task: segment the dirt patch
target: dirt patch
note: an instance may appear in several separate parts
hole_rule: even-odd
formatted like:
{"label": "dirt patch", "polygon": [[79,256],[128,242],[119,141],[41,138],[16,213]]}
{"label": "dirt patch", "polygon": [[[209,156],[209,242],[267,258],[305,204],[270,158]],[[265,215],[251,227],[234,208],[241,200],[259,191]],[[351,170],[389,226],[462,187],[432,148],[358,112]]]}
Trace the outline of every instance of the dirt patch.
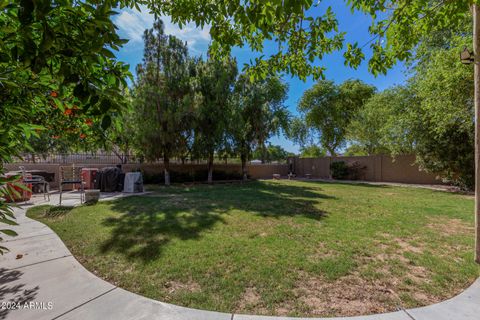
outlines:
{"label": "dirt patch", "polygon": [[[398,247],[398,249],[388,250],[391,246],[380,242],[375,246],[381,250],[378,254],[372,257],[365,257],[364,259],[369,260],[364,264],[368,264],[375,260],[381,262],[383,267],[379,270],[383,273],[392,273],[387,267],[393,265],[388,261],[396,260],[401,264],[400,267],[404,268],[406,272],[416,283],[424,281],[430,274],[426,268],[416,265],[409,259],[407,257],[406,253],[422,254],[425,249],[422,245],[414,244],[406,239],[397,237],[388,241],[390,242]],[[402,279],[396,279],[396,276],[391,275],[393,282],[398,283]]]}
{"label": "dirt patch", "polygon": [[325,244],[320,242],[315,249],[315,250],[312,254],[308,255],[308,259],[311,261],[317,262],[323,259],[335,257],[339,255],[340,254],[336,251],[326,248]]}
{"label": "dirt patch", "polygon": [[239,299],[238,307],[236,307],[240,310],[247,310],[252,308],[260,304],[261,302],[261,297],[260,295],[254,287],[247,287],[240,300]]}
{"label": "dirt patch", "polygon": [[193,281],[189,281],[185,283],[184,282],[174,281],[170,281],[165,284],[166,291],[170,294],[172,294],[180,291],[195,292],[200,292],[201,290],[201,286],[197,283]]}
{"label": "dirt patch", "polygon": [[[419,286],[429,282],[430,271],[423,267],[415,265],[399,252],[394,254],[383,253],[373,257],[363,257],[364,261],[359,269],[346,276],[340,278],[334,281],[329,281],[322,277],[304,273],[297,280],[294,291],[297,300],[306,306],[308,311],[306,311],[309,316],[353,316],[389,312],[394,311],[401,307],[405,307],[405,302],[403,297],[408,296],[410,305],[412,300],[415,305],[425,305],[438,302],[438,297],[432,296],[422,291]],[[398,275],[391,267],[389,260],[398,260],[405,272]],[[371,278],[362,276],[362,270],[373,265],[373,271],[381,276]]]}
{"label": "dirt patch", "polygon": [[423,253],[423,248],[419,246],[416,246],[412,244],[404,239],[400,238],[394,238],[394,240],[393,241],[399,246],[402,253],[408,252],[417,253]]}
{"label": "dirt patch", "polygon": [[[417,266],[409,265],[408,268],[408,277],[416,284],[426,283],[430,282],[429,278],[430,276],[430,272],[425,268],[421,266]],[[417,290],[413,290],[414,292]]]}
{"label": "dirt patch", "polygon": [[333,315],[352,316],[376,313],[380,313],[393,310],[401,304],[397,294],[386,284],[379,281],[367,281],[363,279],[357,274],[353,274],[341,278],[333,282],[327,281],[321,277],[313,277],[310,275],[304,275],[297,283],[294,292],[300,301],[309,308],[309,315],[316,316]]}
{"label": "dirt patch", "polygon": [[426,227],[436,231],[445,236],[462,235],[474,232],[474,226],[467,223],[460,219],[439,217],[429,219],[432,221]]}
{"label": "dirt patch", "polygon": [[[375,247],[381,252],[378,256],[382,261],[387,260],[381,257],[387,258],[390,256],[395,255],[401,260],[404,253],[414,253],[419,254],[423,253],[425,248],[417,243],[412,243],[412,239],[408,239],[396,237],[392,237],[392,235],[385,233],[378,235],[384,240],[380,241],[375,241]],[[392,250],[392,246],[393,248],[398,247]]]}

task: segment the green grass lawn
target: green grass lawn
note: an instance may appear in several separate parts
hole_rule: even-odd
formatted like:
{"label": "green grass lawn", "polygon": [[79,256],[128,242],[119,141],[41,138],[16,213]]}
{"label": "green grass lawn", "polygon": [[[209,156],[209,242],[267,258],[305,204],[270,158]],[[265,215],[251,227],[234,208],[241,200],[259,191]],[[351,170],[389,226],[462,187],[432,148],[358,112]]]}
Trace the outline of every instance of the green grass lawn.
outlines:
{"label": "green grass lawn", "polygon": [[226,312],[278,315],[329,316],[354,315],[392,311],[399,307],[413,307],[440,301],[458,294],[480,275],[480,267],[473,262],[474,234],[473,198],[462,195],[416,188],[291,181],[261,181],[242,184],[162,188],[156,186],[152,195],[131,197],[72,209],[51,211],[44,207],[29,209],[28,216],[46,223],[57,233],[80,262],[97,275],[121,287],[148,297],[184,306]]}

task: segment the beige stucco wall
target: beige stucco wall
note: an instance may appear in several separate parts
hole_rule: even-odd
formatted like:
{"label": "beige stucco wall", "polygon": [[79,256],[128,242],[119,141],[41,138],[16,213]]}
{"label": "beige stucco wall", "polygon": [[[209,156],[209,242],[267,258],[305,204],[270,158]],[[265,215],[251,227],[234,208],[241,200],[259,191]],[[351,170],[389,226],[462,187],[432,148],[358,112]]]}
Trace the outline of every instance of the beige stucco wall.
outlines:
{"label": "beige stucco wall", "polygon": [[337,157],[305,158],[294,158],[290,160],[294,163],[296,174],[300,177],[310,174],[314,178],[321,178],[326,179],[330,178],[330,163],[337,161],[344,161],[349,164],[357,162],[362,166],[366,167],[360,180],[380,182],[393,182],[419,184],[438,184],[442,183],[440,179],[437,179],[437,175],[421,171],[415,161],[415,155],[402,155],[394,158],[384,155],[375,155],[373,156]]}
{"label": "beige stucco wall", "polygon": [[[437,184],[442,183],[435,174],[428,173],[421,171],[415,163],[415,155],[404,155],[393,158],[385,155],[376,155],[374,156],[348,157],[295,158],[288,159],[292,164],[298,177],[303,177],[307,174],[310,174],[312,178],[317,178],[330,179],[330,164],[335,161],[344,161],[348,163],[357,162],[366,167],[363,175],[359,180],[382,182],[394,182],[418,184]],[[289,165],[285,164],[249,164],[247,167],[249,175],[254,179],[265,179],[272,178],[273,174],[287,175],[289,171]],[[69,164],[36,164],[28,163],[22,164],[16,163],[5,165],[7,171],[16,170],[22,165],[28,170],[46,170],[44,171],[55,173],[55,180],[50,186],[55,189],[58,185],[60,166]],[[163,164],[153,164],[145,163],[143,164],[124,164],[122,167],[125,172],[135,171],[140,170],[148,174],[161,174],[164,169]],[[170,164],[171,171],[186,172],[207,169],[206,164]],[[240,164],[215,164],[214,169],[219,171],[241,173],[241,168]],[[86,167],[100,168],[116,166],[113,164],[86,164],[76,163],[76,167]]]}

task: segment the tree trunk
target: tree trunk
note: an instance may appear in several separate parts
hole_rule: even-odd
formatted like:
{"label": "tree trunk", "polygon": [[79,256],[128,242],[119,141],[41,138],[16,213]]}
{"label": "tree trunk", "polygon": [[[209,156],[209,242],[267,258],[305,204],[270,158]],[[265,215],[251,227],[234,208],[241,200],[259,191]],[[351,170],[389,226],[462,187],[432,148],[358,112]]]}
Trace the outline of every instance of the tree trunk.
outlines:
{"label": "tree trunk", "polygon": [[247,159],[245,155],[241,155],[241,165],[242,171],[243,181],[247,181],[248,179],[247,175],[246,160]]}
{"label": "tree trunk", "polygon": [[118,152],[114,149],[112,149],[112,150],[115,155],[120,161],[123,164],[124,163],[124,159],[123,155]]}
{"label": "tree trunk", "polygon": [[164,156],[164,174],[165,186],[169,186],[170,184],[170,177],[169,158],[168,156]]}
{"label": "tree trunk", "polygon": [[213,163],[214,157],[213,153],[210,153],[208,159],[208,177],[207,182],[210,184],[214,183],[213,182]]}
{"label": "tree trunk", "polygon": [[474,60],[474,93],[475,115],[475,261],[480,264],[480,149],[480,122],[479,124],[480,116],[480,8],[478,4],[473,4],[473,38]]}
{"label": "tree trunk", "polygon": [[266,151],[265,144],[263,143],[260,144],[261,152],[261,163],[263,164],[265,163],[266,155]]}

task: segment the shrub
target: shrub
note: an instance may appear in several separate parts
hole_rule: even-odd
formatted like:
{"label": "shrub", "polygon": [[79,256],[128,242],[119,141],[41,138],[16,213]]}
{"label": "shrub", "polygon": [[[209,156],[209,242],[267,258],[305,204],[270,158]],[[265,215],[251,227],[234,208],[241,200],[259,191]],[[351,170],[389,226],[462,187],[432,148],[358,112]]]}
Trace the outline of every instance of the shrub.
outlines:
{"label": "shrub", "polygon": [[342,180],[347,179],[351,180],[355,180],[362,179],[366,166],[362,166],[358,161],[352,162],[354,163],[348,164],[343,161],[337,161],[332,163],[331,163],[330,167],[331,173],[333,179]]}
{"label": "shrub", "polygon": [[332,178],[340,180],[345,179],[348,177],[349,173],[347,164],[343,161],[337,161],[330,164],[330,167]]}

